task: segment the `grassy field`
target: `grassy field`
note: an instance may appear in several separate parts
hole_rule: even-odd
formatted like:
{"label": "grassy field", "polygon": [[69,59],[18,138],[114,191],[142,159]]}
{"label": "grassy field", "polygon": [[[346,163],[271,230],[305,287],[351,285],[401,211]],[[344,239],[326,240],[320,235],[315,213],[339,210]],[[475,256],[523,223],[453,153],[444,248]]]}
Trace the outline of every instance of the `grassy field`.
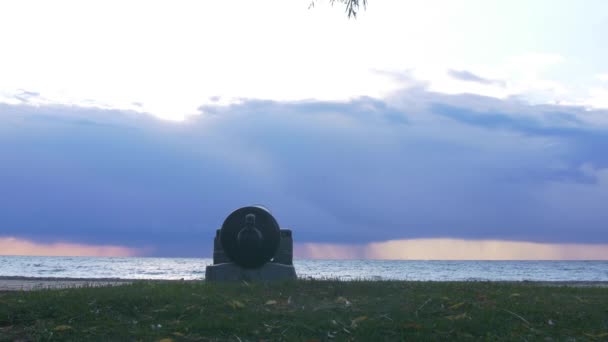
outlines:
{"label": "grassy field", "polygon": [[524,283],[463,282],[382,282],[360,281],[350,282],[301,280],[296,282],[268,284],[210,284],[202,282],[143,282],[114,287],[0,293],[0,341],[43,341],[63,340],[138,341],[329,341],[469,340],[474,339],[528,341],[537,340],[608,341],[608,288],[558,287]]}

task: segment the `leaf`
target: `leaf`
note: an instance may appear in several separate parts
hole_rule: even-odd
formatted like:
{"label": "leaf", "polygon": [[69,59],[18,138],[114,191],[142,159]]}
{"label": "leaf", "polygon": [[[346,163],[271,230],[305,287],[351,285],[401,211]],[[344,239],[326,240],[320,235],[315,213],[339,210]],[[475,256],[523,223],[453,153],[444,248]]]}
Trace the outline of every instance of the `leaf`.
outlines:
{"label": "leaf", "polygon": [[269,300],[264,304],[267,305],[276,305],[277,303],[277,301],[275,300]]}
{"label": "leaf", "polygon": [[604,332],[606,333],[594,334],[588,333],[584,333],[584,335],[594,338],[603,338],[608,337],[608,332]]}
{"label": "leaf", "polygon": [[360,316],[358,317],[357,317],[352,320],[351,321],[351,328],[356,328],[359,323],[363,321],[367,320],[368,317],[366,316]]}
{"label": "leaf", "polygon": [[241,302],[237,300],[232,300],[228,302],[228,305],[232,307],[233,309],[237,309],[237,308],[241,309],[245,307],[245,305]]}
{"label": "leaf", "polygon": [[342,303],[347,306],[351,305],[351,302],[349,301],[344,297],[341,296],[336,299],[337,304],[338,303]]}
{"label": "leaf", "polygon": [[409,322],[404,324],[404,328],[413,329],[419,330],[423,328],[424,327],[420,324],[415,322]]}
{"label": "leaf", "polygon": [[469,318],[466,312],[461,314],[455,315],[446,316],[445,318],[452,321],[464,319]]}
{"label": "leaf", "polygon": [[179,332],[173,332],[172,334],[175,336],[180,337],[184,337],[185,335],[183,333]]}
{"label": "leaf", "polygon": [[160,342],[173,342],[175,341],[171,338],[164,338],[160,340],[158,341]]}
{"label": "leaf", "polygon": [[455,304],[449,307],[450,310],[454,310],[457,309],[465,304],[465,302],[462,302]]}
{"label": "leaf", "polygon": [[66,331],[74,329],[71,326],[67,325],[58,325],[52,330],[55,331]]}
{"label": "leaf", "polygon": [[509,296],[511,297],[518,297],[522,296],[518,293],[514,293]]}

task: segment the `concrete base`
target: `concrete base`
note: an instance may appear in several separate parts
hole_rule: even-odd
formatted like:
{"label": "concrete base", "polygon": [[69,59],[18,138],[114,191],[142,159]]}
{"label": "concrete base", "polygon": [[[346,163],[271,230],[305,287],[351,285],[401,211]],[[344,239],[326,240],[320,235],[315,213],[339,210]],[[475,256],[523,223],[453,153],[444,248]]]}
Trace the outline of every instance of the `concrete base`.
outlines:
{"label": "concrete base", "polygon": [[222,263],[220,264],[210,265],[206,267],[206,273],[205,277],[207,281],[266,281],[289,280],[293,280],[297,279],[295,269],[293,265],[287,265],[275,263],[265,263],[262,267],[255,269],[245,269],[233,263]]}

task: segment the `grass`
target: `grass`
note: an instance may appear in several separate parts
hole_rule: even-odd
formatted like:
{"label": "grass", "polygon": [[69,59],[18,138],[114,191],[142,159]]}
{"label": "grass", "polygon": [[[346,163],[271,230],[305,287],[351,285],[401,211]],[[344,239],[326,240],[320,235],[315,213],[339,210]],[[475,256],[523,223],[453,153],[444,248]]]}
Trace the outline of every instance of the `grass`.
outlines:
{"label": "grass", "polygon": [[300,280],[295,282],[267,284],[262,283],[218,284],[199,282],[138,282],[127,286],[0,293],[0,341],[55,341],[59,340],[92,341],[288,341],[329,341],[470,340],[577,340],[608,340],[608,288],[542,286],[528,283],[464,282],[339,281]]}

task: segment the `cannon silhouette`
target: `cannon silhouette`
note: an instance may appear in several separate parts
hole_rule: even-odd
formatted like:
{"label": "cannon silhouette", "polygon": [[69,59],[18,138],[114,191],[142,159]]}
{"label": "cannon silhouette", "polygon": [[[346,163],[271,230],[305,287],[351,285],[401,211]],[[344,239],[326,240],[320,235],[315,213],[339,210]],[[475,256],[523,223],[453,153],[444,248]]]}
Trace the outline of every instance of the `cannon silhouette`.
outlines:
{"label": "cannon silhouette", "polygon": [[278,223],[267,208],[260,206],[247,206],[237,209],[229,214],[222,225],[216,232],[214,242],[213,265],[206,266],[206,280],[210,281],[249,280],[269,280],[296,279],[295,269],[293,265],[293,243],[291,229],[281,229]]}

